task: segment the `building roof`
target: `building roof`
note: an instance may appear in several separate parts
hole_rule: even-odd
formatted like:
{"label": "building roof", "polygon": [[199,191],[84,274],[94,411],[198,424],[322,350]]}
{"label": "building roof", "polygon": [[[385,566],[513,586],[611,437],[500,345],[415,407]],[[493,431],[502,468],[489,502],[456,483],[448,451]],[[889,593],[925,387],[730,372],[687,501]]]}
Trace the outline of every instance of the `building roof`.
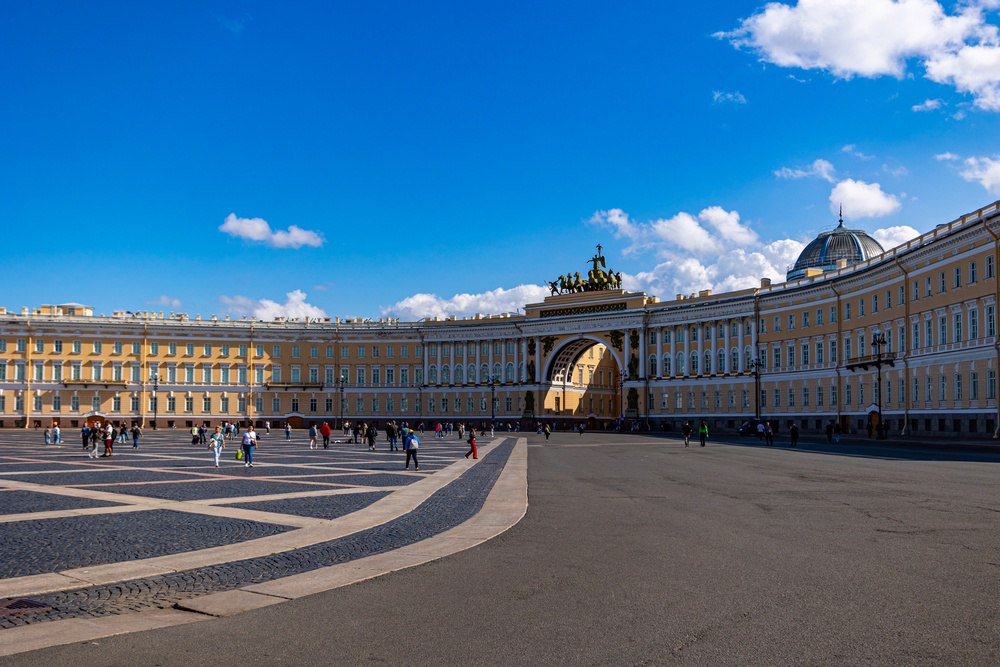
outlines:
{"label": "building roof", "polygon": [[859,263],[884,253],[884,248],[863,230],[846,228],[841,214],[838,225],[834,230],[821,233],[803,249],[793,267],[787,274],[787,280],[793,280],[806,276],[808,270],[828,271],[838,268],[838,264],[843,261],[848,265]]}

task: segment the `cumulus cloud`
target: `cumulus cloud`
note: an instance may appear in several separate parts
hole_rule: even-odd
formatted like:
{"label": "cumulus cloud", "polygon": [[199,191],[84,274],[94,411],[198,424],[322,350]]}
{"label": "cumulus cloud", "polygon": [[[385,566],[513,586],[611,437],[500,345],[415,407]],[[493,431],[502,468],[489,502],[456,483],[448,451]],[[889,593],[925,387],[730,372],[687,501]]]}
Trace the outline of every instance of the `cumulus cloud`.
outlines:
{"label": "cumulus cloud", "polygon": [[180,308],[182,304],[181,300],[177,298],[171,297],[166,295],[162,295],[155,300],[155,304],[175,309]]}
{"label": "cumulus cloud", "polygon": [[526,304],[539,302],[550,294],[549,288],[538,285],[520,285],[510,289],[499,288],[481,293],[468,293],[456,294],[449,298],[442,298],[435,294],[419,293],[408,297],[390,306],[382,308],[382,315],[398,317],[403,320],[413,321],[425,318],[444,318],[450,316],[464,317],[478,314],[497,314],[517,311]]}
{"label": "cumulus cloud", "polygon": [[960,156],[954,153],[950,152],[943,152],[945,153],[940,153],[933,156],[935,160],[940,161],[956,161],[960,159]]}
{"label": "cumulus cloud", "polygon": [[807,168],[794,168],[784,167],[774,172],[775,176],[784,179],[799,179],[813,177],[820,178],[829,182],[835,182],[835,170],[833,165],[829,161],[822,159],[817,159]]}
{"label": "cumulus cloud", "polygon": [[937,110],[943,106],[943,101],[940,99],[927,99],[923,102],[911,107],[912,111],[917,112],[923,112]]}
{"label": "cumulus cloud", "polygon": [[878,229],[872,233],[872,237],[876,239],[886,251],[919,236],[919,232],[915,229],[906,225],[902,225]]}
{"label": "cumulus cloud", "polygon": [[712,95],[714,104],[735,104],[742,105],[747,103],[747,99],[741,92],[737,91],[727,92],[729,91],[713,91]]}
{"label": "cumulus cloud", "polygon": [[964,160],[964,167],[960,174],[966,181],[978,183],[989,192],[995,195],[1000,195],[1000,155],[992,157],[969,157]]}
{"label": "cumulus cloud", "polygon": [[261,243],[278,248],[289,248],[296,249],[304,246],[319,247],[323,245],[321,234],[292,225],[286,230],[273,231],[267,221],[261,218],[245,218],[237,217],[235,213],[230,213],[225,219],[219,230],[234,237]]}
{"label": "cumulus cloud", "polygon": [[879,183],[869,183],[852,179],[846,179],[837,183],[831,192],[829,198],[831,211],[836,213],[841,206],[846,210],[851,218],[864,218],[881,217],[898,211],[901,207],[899,199],[894,195],[883,192]]}
{"label": "cumulus cloud", "polygon": [[783,282],[786,273],[804,247],[802,242],[792,239],[782,239],[764,243],[749,225],[742,221],[739,213],[719,206],[710,206],[695,214],[681,212],[671,217],[642,222],[634,221],[620,209],[596,212],[589,220],[590,224],[607,228],[618,238],[629,239],[629,253],[653,252],[659,261],[651,270],[623,274],[623,286],[627,289],[644,291],[669,298],[677,294],[688,294],[707,289],[719,292],[758,286],[761,277]]}
{"label": "cumulus cloud", "polygon": [[286,300],[283,304],[269,299],[253,299],[242,295],[230,296],[223,295],[218,298],[228,314],[236,316],[252,316],[263,321],[271,321],[279,317],[289,319],[323,318],[328,317],[327,313],[323,310],[306,302],[307,294],[301,290],[295,290],[286,294]]}
{"label": "cumulus cloud", "polygon": [[827,71],[839,78],[890,76],[903,79],[910,60],[922,63],[927,78],[973,96],[976,105],[987,110],[1000,110],[1000,54],[996,26],[987,23],[985,11],[997,8],[995,0],[983,0],[959,3],[956,13],[948,14],[937,0],[800,0],[795,6],[771,1],[759,12],[743,20],[734,31],[715,33],[738,48],[752,51],[762,60],[782,67]]}
{"label": "cumulus cloud", "polygon": [[633,221],[621,208],[595,212],[589,220],[590,224],[609,228],[616,238],[629,240],[631,244],[623,253],[629,255],[651,248],[673,248],[700,255],[718,253],[733,243],[743,244],[756,242],[758,236],[750,227],[742,223],[738,212],[725,210],[717,205],[703,209],[696,215],[681,211],[671,218],[661,218],[641,223]]}

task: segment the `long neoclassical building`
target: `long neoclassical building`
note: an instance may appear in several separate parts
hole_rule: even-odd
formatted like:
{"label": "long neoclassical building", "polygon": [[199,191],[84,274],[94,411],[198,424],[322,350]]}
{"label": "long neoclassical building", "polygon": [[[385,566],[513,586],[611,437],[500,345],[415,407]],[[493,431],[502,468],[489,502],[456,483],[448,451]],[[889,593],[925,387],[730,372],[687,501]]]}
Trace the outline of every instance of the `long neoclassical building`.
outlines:
{"label": "long neoclassical building", "polygon": [[678,295],[670,301],[620,289],[620,274],[605,270],[599,247],[587,276],[561,276],[544,302],[525,305],[524,314],[407,323],[396,321],[204,319],[179,313],[119,312],[101,316],[81,304],[48,305],[15,313],[0,308],[0,427],[36,428],[57,423],[67,429],[97,420],[181,428],[225,420],[304,424],[347,420],[472,421],[546,421],[565,428],[585,421],[591,428],[610,427],[621,417],[654,429],[676,429],[686,419],[706,419],[716,432],[732,429],[756,413],[785,427],[793,421],[806,431],[822,430],[832,421],[853,432],[881,422],[892,435],[996,435],[998,429],[997,374],[1000,358],[996,328],[1000,226],[1000,201],[943,225],[889,252],[862,231],[839,226],[806,246],[785,282],[720,294]]}

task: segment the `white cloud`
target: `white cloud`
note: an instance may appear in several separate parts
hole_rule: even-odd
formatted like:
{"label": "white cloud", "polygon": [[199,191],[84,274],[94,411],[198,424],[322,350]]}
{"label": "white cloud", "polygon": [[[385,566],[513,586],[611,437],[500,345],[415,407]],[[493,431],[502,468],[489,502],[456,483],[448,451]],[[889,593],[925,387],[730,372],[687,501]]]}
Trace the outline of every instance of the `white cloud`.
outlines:
{"label": "white cloud", "polygon": [[890,76],[903,79],[910,60],[918,61],[924,66],[926,78],[972,95],[977,106],[990,111],[1000,110],[1000,52],[996,26],[987,23],[985,14],[999,4],[994,0],[959,3],[955,14],[948,14],[937,0],[800,0],[795,6],[771,1],[759,12],[743,20],[736,30],[715,34],[736,46],[754,52],[762,60],[782,67],[825,70],[840,78]]}
{"label": "white cloud", "polygon": [[155,304],[175,309],[180,308],[182,304],[181,300],[177,298],[171,297],[166,295],[162,295],[155,300]]}
{"label": "white cloud", "polygon": [[229,235],[251,241],[258,242],[278,248],[299,248],[303,246],[319,247],[323,245],[323,239],[318,233],[303,229],[293,224],[286,230],[272,231],[267,221],[261,218],[238,218],[235,213],[230,213],[225,219],[219,230]]}
{"label": "white cloud", "polygon": [[279,317],[290,319],[323,318],[328,317],[327,313],[323,310],[306,302],[307,294],[301,290],[296,290],[286,293],[286,301],[282,304],[269,299],[256,300],[245,296],[220,296],[219,299],[230,315],[241,316],[253,316],[262,321],[271,321]]}
{"label": "white cloud", "polygon": [[901,165],[891,166],[887,164],[883,164],[881,168],[883,172],[893,177],[898,178],[905,176],[910,172],[905,166]]}
{"label": "white cloud", "polygon": [[729,91],[712,91],[713,103],[718,104],[723,104],[728,103],[742,105],[747,103],[747,99],[741,92],[737,91],[727,92]]}
{"label": "white cloud", "polygon": [[830,182],[835,182],[835,170],[833,166],[829,161],[822,159],[816,159],[807,169],[783,167],[774,172],[775,176],[784,179],[798,179],[810,177],[817,177]]}
{"label": "white cloud", "polygon": [[841,148],[841,152],[852,156],[861,160],[869,160],[874,159],[874,157],[866,154],[859,150],[855,144],[847,144]]}
{"label": "white cloud", "polygon": [[757,234],[741,221],[738,212],[726,211],[716,205],[702,210],[696,216],[686,212],[681,212],[670,218],[662,218],[642,223],[633,222],[626,213],[619,209],[595,212],[588,222],[594,225],[610,228],[616,238],[628,239],[631,243],[622,253],[628,255],[651,248],[656,248],[662,255],[667,249],[700,255],[720,253],[733,243],[746,244],[756,242]]}
{"label": "white cloud", "polygon": [[887,251],[912,239],[920,235],[916,229],[906,225],[902,225],[878,229],[872,233],[872,237],[876,239],[882,246]]}
{"label": "white cloud", "polygon": [[969,157],[964,160],[965,168],[959,173],[966,181],[978,183],[989,192],[995,195],[1000,195],[1000,155],[993,157]]}
{"label": "white cloud", "polygon": [[935,160],[942,161],[956,161],[960,159],[960,156],[954,153],[950,152],[943,152],[945,153],[940,153],[933,156]]}
{"label": "white cloud", "polygon": [[456,294],[449,298],[443,298],[433,294],[421,293],[415,294],[387,307],[382,307],[382,314],[386,316],[394,316],[406,321],[414,321],[425,318],[465,317],[477,314],[497,314],[517,311],[526,304],[540,302],[551,293],[548,288],[538,285],[522,285],[509,289],[498,288],[490,291],[475,294],[466,293]]}
{"label": "white cloud", "polygon": [[832,190],[829,197],[831,211],[836,213],[842,205],[850,218],[860,218],[881,217],[898,211],[901,207],[899,200],[896,196],[883,192],[880,185],[876,183],[869,183],[852,179],[846,179],[839,182]]}
{"label": "white cloud", "polygon": [[911,107],[912,111],[917,112],[922,112],[936,110],[943,106],[943,101],[940,99],[927,99],[923,102]]}

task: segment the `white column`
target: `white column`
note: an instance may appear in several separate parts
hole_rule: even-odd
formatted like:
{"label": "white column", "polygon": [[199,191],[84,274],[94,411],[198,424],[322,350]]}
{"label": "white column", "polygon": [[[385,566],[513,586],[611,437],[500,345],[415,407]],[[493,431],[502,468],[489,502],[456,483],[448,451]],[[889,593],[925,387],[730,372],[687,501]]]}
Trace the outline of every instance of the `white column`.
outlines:
{"label": "white column", "polygon": [[691,328],[689,324],[685,322],[684,327],[685,332],[684,351],[684,375],[687,376],[690,372],[690,340]]}
{"label": "white column", "polygon": [[656,348],[657,362],[657,370],[656,377],[664,377],[663,350],[663,337],[664,331],[662,327],[658,327],[656,330],[657,334],[657,344]]}
{"label": "white column", "polygon": [[718,371],[716,343],[718,335],[718,322],[713,322],[712,328],[710,349],[711,355],[711,364],[710,362],[711,373],[714,374]]}
{"label": "white column", "polygon": [[536,383],[541,383],[543,361],[542,360],[543,350],[542,352],[541,340],[540,336],[535,336],[536,357],[535,380]]}
{"label": "white column", "polygon": [[629,362],[631,355],[630,330],[626,328],[624,338],[624,356],[623,367],[621,370],[627,371]]}

